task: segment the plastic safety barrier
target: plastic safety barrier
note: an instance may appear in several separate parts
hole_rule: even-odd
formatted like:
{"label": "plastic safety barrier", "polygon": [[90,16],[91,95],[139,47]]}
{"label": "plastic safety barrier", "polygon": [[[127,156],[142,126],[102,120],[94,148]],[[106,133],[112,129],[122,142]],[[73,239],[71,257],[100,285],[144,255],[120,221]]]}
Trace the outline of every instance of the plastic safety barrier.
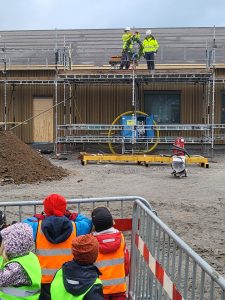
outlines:
{"label": "plastic safety barrier", "polygon": [[131,269],[129,281],[129,300],[165,300],[169,299],[176,300],[220,300],[225,300],[225,279],[219,274],[170,229],[147,207],[138,200],[134,203],[133,216],[132,241],[131,250]]}

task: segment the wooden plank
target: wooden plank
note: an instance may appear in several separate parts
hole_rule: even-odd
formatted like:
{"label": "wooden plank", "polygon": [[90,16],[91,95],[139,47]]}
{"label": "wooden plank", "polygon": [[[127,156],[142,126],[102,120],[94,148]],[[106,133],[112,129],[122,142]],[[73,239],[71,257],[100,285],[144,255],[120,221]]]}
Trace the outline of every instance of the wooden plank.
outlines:
{"label": "wooden plank", "polygon": [[53,99],[51,98],[34,98],[33,101],[33,116],[37,116],[33,118],[33,142],[40,143],[42,143],[47,142],[45,143],[53,142],[53,107],[52,109],[53,103]]}
{"label": "wooden plank", "polygon": [[[26,122],[6,122],[7,125],[14,125],[25,124],[29,124]],[[4,122],[0,122],[0,125],[4,125],[6,123]]]}

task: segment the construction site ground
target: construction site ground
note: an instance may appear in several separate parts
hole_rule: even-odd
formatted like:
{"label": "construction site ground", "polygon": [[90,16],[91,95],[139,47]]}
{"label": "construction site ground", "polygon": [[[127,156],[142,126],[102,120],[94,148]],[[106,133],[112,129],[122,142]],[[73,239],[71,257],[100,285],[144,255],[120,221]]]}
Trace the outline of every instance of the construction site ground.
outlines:
{"label": "construction site ground", "polygon": [[30,184],[12,184],[0,186],[1,191],[0,196],[0,201],[31,200],[40,200],[50,193],[60,193],[68,198],[98,197],[111,196],[120,196],[137,195],[146,198],[157,212],[159,217],[178,235],[221,274],[225,276],[225,251],[224,251],[225,239],[225,151],[221,150],[220,152],[215,154],[213,161],[209,161],[209,169],[203,168],[196,165],[188,166],[188,177],[180,179],[174,178],[171,174],[171,167],[168,165],[151,165],[148,167],[131,164],[104,164],[88,163],[85,167],[80,164],[79,153],[68,155],[67,160],[59,160],[46,156],[54,165],[63,167],[69,171],[69,175],[59,180],[50,181],[46,181]]}

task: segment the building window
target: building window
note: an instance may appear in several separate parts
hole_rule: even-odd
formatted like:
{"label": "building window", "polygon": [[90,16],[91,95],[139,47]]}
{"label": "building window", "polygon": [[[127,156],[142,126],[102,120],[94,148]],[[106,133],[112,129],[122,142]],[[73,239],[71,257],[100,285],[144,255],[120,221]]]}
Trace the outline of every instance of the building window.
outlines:
{"label": "building window", "polygon": [[144,98],[144,111],[148,114],[153,114],[154,116],[154,120],[159,124],[173,124],[180,123],[180,102],[181,96],[179,92],[160,92],[156,91],[158,92],[149,92],[145,93]]}

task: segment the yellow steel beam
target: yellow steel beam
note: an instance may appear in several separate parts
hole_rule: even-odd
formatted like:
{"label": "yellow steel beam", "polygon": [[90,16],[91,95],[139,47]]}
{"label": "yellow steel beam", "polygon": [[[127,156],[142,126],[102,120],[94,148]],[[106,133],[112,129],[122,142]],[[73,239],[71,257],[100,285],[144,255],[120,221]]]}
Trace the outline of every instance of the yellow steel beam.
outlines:
{"label": "yellow steel beam", "polygon": [[[150,163],[159,163],[168,164],[172,163],[172,158],[171,156],[161,155],[144,155],[146,154],[138,155],[128,155],[122,154],[124,155],[114,154],[95,154],[81,153],[81,161],[82,165],[86,165],[88,161],[107,162],[130,162],[139,164],[143,163],[147,166]],[[186,163],[189,164],[198,164],[202,167],[209,168],[208,159],[202,156],[189,156],[191,157],[186,156]]]}

